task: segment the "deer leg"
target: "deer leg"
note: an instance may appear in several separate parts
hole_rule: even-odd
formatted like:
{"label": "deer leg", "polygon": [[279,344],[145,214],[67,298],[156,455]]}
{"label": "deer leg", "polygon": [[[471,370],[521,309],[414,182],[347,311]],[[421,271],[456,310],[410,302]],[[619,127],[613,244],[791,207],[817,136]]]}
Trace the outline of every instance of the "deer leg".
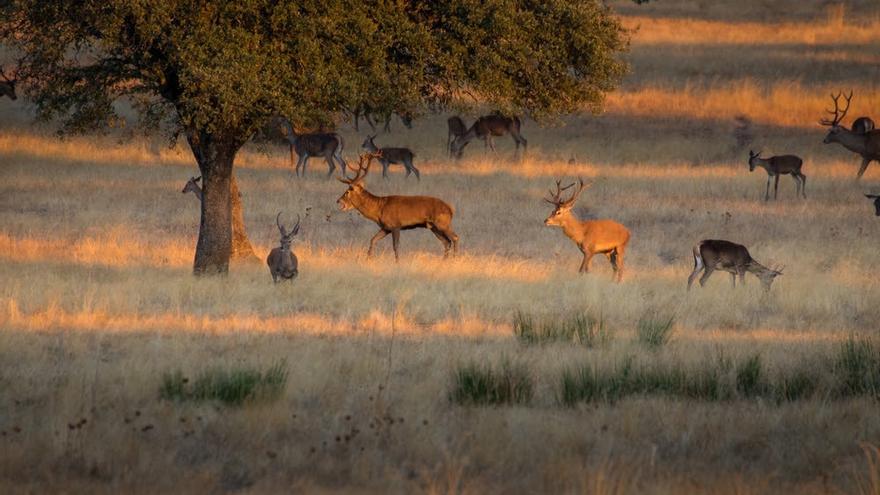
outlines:
{"label": "deer leg", "polygon": [[712,268],[708,266],[706,266],[704,270],[704,272],[699,281],[699,282],[702,288],[703,287],[708,279],[714,271],[714,268]]}
{"label": "deer leg", "polygon": [[347,172],[346,173],[347,164],[342,156],[341,151],[339,146],[335,150],[333,155],[339,164],[343,177],[345,177]]}
{"label": "deer leg", "polygon": [[412,171],[416,176],[418,181],[419,180],[420,182],[420,173],[418,169],[413,164],[411,159],[410,159],[406,161],[408,168],[408,169]]}
{"label": "deer leg", "polygon": [[867,158],[863,158],[863,160],[857,175],[857,179],[861,178],[865,172],[871,160],[871,159]]}
{"label": "deer leg", "polygon": [[296,175],[304,177],[305,175],[305,163],[307,159],[307,155],[303,155],[299,156],[296,167]]}
{"label": "deer leg", "polygon": [[616,273],[617,283],[622,282],[623,273],[624,269],[624,258],[625,248],[621,247],[617,247],[614,251],[614,265]]}
{"label": "deer leg", "polygon": [[298,176],[298,163],[296,159],[295,161],[295,150],[293,144],[290,144],[290,159],[291,167],[295,167],[295,169]]}
{"label": "deer leg", "polygon": [[488,135],[487,133],[487,143],[492,152],[494,153],[496,152],[496,148],[494,144],[494,141],[490,132]]}
{"label": "deer leg", "polygon": [[325,161],[326,161],[328,165],[328,171],[327,178],[331,178],[336,167],[336,165],[333,160],[333,156],[332,154],[329,154],[325,155]]}
{"label": "deer leg", "polygon": [[768,201],[769,199],[769,189],[772,176],[768,175],[767,183],[765,193],[765,201]]}
{"label": "deer leg", "polygon": [[390,232],[383,229],[380,229],[371,239],[367,254],[368,257],[371,257],[372,255],[375,243],[380,240],[387,236]]}
{"label": "deer leg", "polygon": [[780,175],[778,173],[775,177],[774,196],[774,200],[778,199],[777,198],[778,192],[778,187]]}
{"label": "deer leg", "polygon": [[703,266],[699,265],[696,265],[691,273],[688,278],[688,289],[689,291],[691,287],[698,274],[703,270]]}
{"label": "deer leg", "polygon": [[431,226],[430,229],[431,231],[444,246],[444,258],[448,257],[450,249],[452,245],[452,241],[440,230],[435,226]]}
{"label": "deer leg", "polygon": [[800,175],[801,183],[802,181],[801,188],[802,196],[805,200],[806,196],[805,191],[806,177],[805,175],[801,173]]}
{"label": "deer leg", "polygon": [[398,250],[399,246],[400,230],[396,229],[391,231],[393,244],[393,249],[396,261],[399,261],[399,254]]}
{"label": "deer leg", "polygon": [[746,271],[744,270],[740,270],[738,274],[740,279],[740,285],[745,285],[745,275]]}
{"label": "deer leg", "polygon": [[388,175],[387,173],[390,163],[388,160],[380,160],[380,162],[382,166],[382,175],[384,179],[388,179]]}
{"label": "deer leg", "polygon": [[734,272],[732,272],[730,273],[732,285],[735,290],[736,287],[736,278],[737,274]]}
{"label": "deer leg", "polygon": [[590,272],[593,253],[588,250],[584,250],[584,257],[580,268],[578,273],[586,273]]}

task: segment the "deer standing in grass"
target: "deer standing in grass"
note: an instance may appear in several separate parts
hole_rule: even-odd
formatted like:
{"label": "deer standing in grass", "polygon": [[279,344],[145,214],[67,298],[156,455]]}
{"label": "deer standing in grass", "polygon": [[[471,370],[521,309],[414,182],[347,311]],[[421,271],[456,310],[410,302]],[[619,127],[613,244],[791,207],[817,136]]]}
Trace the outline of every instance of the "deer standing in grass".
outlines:
{"label": "deer standing in grass", "polygon": [[471,141],[476,138],[484,140],[485,145],[494,152],[496,151],[493,139],[493,136],[502,136],[509,133],[516,143],[516,152],[518,153],[521,144],[526,151],[527,147],[527,140],[520,134],[521,122],[518,117],[507,117],[499,115],[490,115],[480,117],[465,133],[456,137],[452,142],[450,146],[451,151],[455,158],[462,158],[464,147]]}
{"label": "deer standing in grass", "polygon": [[382,177],[388,179],[387,171],[390,164],[400,164],[404,166],[406,170],[406,179],[414,172],[418,180],[420,180],[420,172],[413,164],[414,153],[409,148],[398,148],[392,147],[378,148],[374,142],[375,135],[371,135],[366,138],[362,144],[362,149],[368,153],[378,156],[378,160],[382,166]]}
{"label": "deer standing in grass", "polygon": [[463,120],[458,116],[452,116],[447,119],[448,130],[447,143],[447,150],[449,158],[453,156],[451,145],[453,140],[463,135],[467,132],[467,127]]}
{"label": "deer standing in grass", "polygon": [[[840,124],[847,112],[853,95],[852,90],[849,95],[838,94],[831,96],[834,103],[834,110],[825,110],[833,115],[833,119],[820,119],[820,124],[831,127],[822,143],[838,143],[851,151],[861,155],[862,163],[857,175],[857,179],[861,178],[871,161],[880,161],[880,130],[873,129],[863,132],[847,129]],[[872,127],[873,122],[869,125],[861,117],[860,130]],[[846,101],[846,107],[841,110],[838,102],[842,95]]]}
{"label": "deer standing in grass", "polygon": [[281,211],[276,218],[276,224],[280,233],[280,246],[272,249],[267,258],[267,264],[275,284],[280,280],[293,280],[298,274],[298,262],[297,257],[291,252],[291,245],[294,237],[298,234],[300,227],[300,217],[298,216],[297,223],[289,233],[280,222]]}
{"label": "deer standing in grass", "polygon": [[335,159],[343,175],[345,175],[346,163],[342,156],[344,141],[339,133],[315,133],[297,134],[290,122],[285,119],[284,124],[287,132],[286,137],[290,146],[291,165],[294,166],[294,156],[298,157],[295,164],[295,172],[297,176],[305,176],[307,163],[310,157],[324,157],[328,165],[328,178],[332,175],[335,168],[334,159]]}
{"label": "deer standing in grass", "polygon": [[395,259],[399,261],[399,241],[400,231],[421,228],[429,229],[444,246],[444,257],[448,257],[451,248],[457,254],[459,236],[451,229],[454,210],[450,205],[437,198],[422,196],[375,196],[365,189],[363,182],[373,159],[378,157],[376,153],[361,155],[356,175],[353,179],[341,178],[337,179],[349,186],[336,202],[342,211],[356,209],[362,216],[377,223],[380,229],[371,239],[367,255],[371,257],[376,242],[391,234]]}
{"label": "deer standing in grass", "polygon": [[598,253],[606,255],[614,270],[618,283],[622,280],[624,265],[624,254],[631,236],[627,228],[615,221],[606,219],[582,221],[577,218],[571,210],[582,191],[593,184],[585,184],[582,179],[579,179],[577,188],[568,199],[562,199],[562,193],[576,184],[573,183],[565,187],[561,187],[561,180],[556,180],[556,191],[550,191],[550,197],[543,199],[556,207],[545,220],[545,225],[561,227],[566,236],[574,241],[583,254],[583,260],[579,269],[579,273],[589,273],[593,256]]}
{"label": "deer standing in grass", "polygon": [[6,75],[2,68],[0,68],[0,76],[3,80],[0,83],[0,97],[5,96],[9,97],[13,101],[17,99],[16,91],[15,88],[17,80],[14,76],[11,78]]}
{"label": "deer standing in grass", "polygon": [[745,273],[750,272],[757,276],[761,282],[764,290],[769,291],[772,283],[776,277],[782,274],[783,267],[772,269],[765,267],[753,259],[746,248],[739,244],[724,240],[703,240],[693,247],[694,269],[688,279],[688,291],[699,273],[704,271],[699,281],[702,288],[715,270],[730,272],[733,286],[736,287],[736,277],[739,276],[741,285],[745,283]]}
{"label": "deer standing in grass", "polygon": [[780,175],[786,175],[790,174],[796,182],[796,197],[801,195],[806,199],[805,189],[806,177],[801,171],[803,160],[797,156],[791,155],[786,155],[774,156],[767,158],[760,158],[761,151],[756,153],[750,150],[749,153],[749,168],[751,173],[759,166],[765,169],[768,174],[767,186],[765,193],[765,201],[769,201],[769,189],[771,180],[775,177],[774,194],[774,200],[777,199],[779,179]]}

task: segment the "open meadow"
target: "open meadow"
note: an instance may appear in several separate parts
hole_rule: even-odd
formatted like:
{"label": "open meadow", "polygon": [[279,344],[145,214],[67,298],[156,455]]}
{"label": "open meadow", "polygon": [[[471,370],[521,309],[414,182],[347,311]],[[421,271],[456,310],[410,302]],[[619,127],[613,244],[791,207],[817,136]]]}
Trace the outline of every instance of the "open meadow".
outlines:
{"label": "open meadow", "polygon": [[[378,133],[377,145],[412,147],[422,177],[405,179],[399,165],[385,182],[375,165],[365,181],[371,193],[436,195],[454,206],[460,254],[444,261],[440,243],[425,229],[401,234],[401,261],[395,264],[390,237],[380,241],[375,257],[365,257],[375,224],[335,204],[346,186],[326,177],[326,164],[312,158],[305,180],[294,177],[286,146],[250,144],[235,161],[247,229],[261,262],[232,264],[228,277],[193,277],[191,268],[199,225],[199,201],[180,189],[198,171],[189,148],[119,130],[109,135],[56,138],[51,127],[32,125],[29,103],[0,98],[0,490],[4,493],[292,492],[297,493],[841,493],[880,494],[880,278],[877,274],[880,222],[864,193],[880,193],[880,163],[855,180],[861,158],[836,144],[822,144],[827,129],[818,125],[834,91],[855,91],[848,120],[866,114],[880,121],[880,5],[876,2],[715,2],[663,0],[645,5],[612,1],[632,33],[629,74],[598,116],[586,113],[546,126],[524,119],[528,152],[518,161],[510,137],[497,138],[497,155],[474,141],[459,162],[446,158],[446,115],[426,115],[406,130],[396,118],[389,133]],[[560,229],[542,223],[553,208],[542,200],[559,178],[593,180],[574,210],[582,218],[614,218],[632,231],[623,282],[615,284],[606,258],[598,255],[588,276],[577,273],[582,254]],[[724,272],[687,292],[693,246],[702,239],[725,239],[744,244],[759,263],[786,266],[767,294],[751,273],[735,290]],[[767,173],[748,169],[748,150],[803,157],[807,199],[796,199],[794,179],[781,177],[778,200],[763,201]],[[302,229],[293,246],[301,271],[294,283],[274,285],[263,260],[278,241],[277,212],[289,223],[302,214]],[[199,399],[198,384],[205,376],[245,376],[247,370],[263,371],[255,394],[238,403]],[[346,160],[353,164],[366,132],[343,124]],[[491,398],[498,373],[503,386]]]}

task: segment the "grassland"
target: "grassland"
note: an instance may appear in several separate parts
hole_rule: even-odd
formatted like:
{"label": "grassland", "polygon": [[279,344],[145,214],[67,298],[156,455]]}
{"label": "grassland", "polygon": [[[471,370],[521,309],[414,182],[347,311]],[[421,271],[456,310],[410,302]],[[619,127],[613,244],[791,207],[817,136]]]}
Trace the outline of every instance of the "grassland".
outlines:
{"label": "grassland", "polygon": [[[880,191],[880,166],[873,163],[860,183],[853,180],[860,160],[839,146],[822,144],[824,129],[817,124],[833,90],[854,89],[852,115],[880,115],[880,8],[870,1],[829,8],[817,1],[736,4],[665,0],[645,6],[615,3],[635,31],[630,58],[634,70],[600,115],[568,116],[561,126],[542,127],[529,120],[522,131],[531,144],[525,160],[513,160],[513,142],[500,138],[497,157],[472,144],[460,163],[444,157],[445,116],[425,116],[409,131],[398,124],[377,143],[413,147],[423,181],[368,176],[368,187],[376,193],[431,194],[454,204],[462,255],[444,262],[440,245],[427,231],[402,234],[402,261],[395,265],[388,238],[372,260],[364,256],[374,225],[334,204],[345,186],[322,177],[326,166],[312,160],[308,179],[296,180],[281,147],[249,147],[236,161],[249,233],[261,257],[277,242],[274,215],[305,215],[296,251],[302,272],[294,284],[274,287],[265,265],[235,265],[228,278],[197,280],[190,275],[198,218],[197,200],[179,191],[196,168],[186,148],[167,149],[159,139],[114,134],[57,140],[50,129],[30,126],[27,104],[0,99],[0,485],[3,492],[211,492],[520,493],[879,493],[880,489],[880,423],[876,389],[847,394],[835,392],[843,349],[864,339],[878,350],[880,283],[875,272],[880,225],[862,192]],[[595,259],[593,274],[577,276],[580,253],[560,231],[542,225],[550,207],[540,199],[556,178],[591,177],[596,183],[580,200],[578,215],[615,218],[633,231],[624,283],[614,284],[606,260]],[[768,295],[753,277],[733,291],[725,274],[716,274],[705,288],[685,291],[695,241],[721,237],[743,243],[763,263],[787,265]],[[281,393],[234,405],[161,392],[169,376],[197,378],[215,370],[266,370],[285,362]],[[672,391],[680,373],[714,372],[728,396],[655,393],[646,387],[613,399],[567,401],[567,391],[588,394],[629,362],[644,370],[665,370]],[[804,156],[808,200],[794,198],[794,180],[782,178],[778,201],[763,202],[765,174],[747,172],[747,149]],[[529,388],[508,405],[458,405],[455,384],[507,364]],[[517,314],[540,320],[585,315],[602,322],[601,337],[540,342],[516,337]],[[809,376],[816,388],[794,400],[780,399],[750,382],[776,387],[795,376]],[[646,346],[645,327],[673,317],[669,342]],[[347,158],[363,139],[346,125]]]}

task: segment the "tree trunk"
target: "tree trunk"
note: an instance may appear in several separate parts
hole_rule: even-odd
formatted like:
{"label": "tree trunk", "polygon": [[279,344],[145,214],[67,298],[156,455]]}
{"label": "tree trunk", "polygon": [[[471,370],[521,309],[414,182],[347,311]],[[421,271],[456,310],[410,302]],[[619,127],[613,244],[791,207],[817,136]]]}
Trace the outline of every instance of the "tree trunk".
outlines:
{"label": "tree trunk", "polygon": [[232,213],[231,188],[234,157],[241,145],[237,140],[203,132],[187,132],[187,139],[199,166],[203,182],[203,200],[201,204],[201,214],[199,234],[193,267],[194,275],[227,274],[232,245]]}
{"label": "tree trunk", "polygon": [[234,173],[230,182],[230,191],[232,214],[232,234],[231,259],[237,261],[259,261],[248,238],[245,227],[241,202],[241,196]]}

